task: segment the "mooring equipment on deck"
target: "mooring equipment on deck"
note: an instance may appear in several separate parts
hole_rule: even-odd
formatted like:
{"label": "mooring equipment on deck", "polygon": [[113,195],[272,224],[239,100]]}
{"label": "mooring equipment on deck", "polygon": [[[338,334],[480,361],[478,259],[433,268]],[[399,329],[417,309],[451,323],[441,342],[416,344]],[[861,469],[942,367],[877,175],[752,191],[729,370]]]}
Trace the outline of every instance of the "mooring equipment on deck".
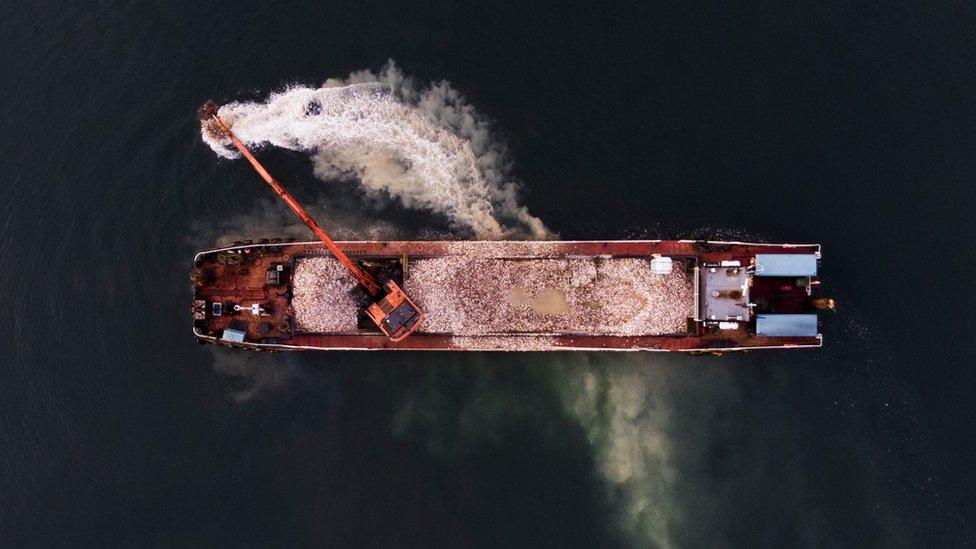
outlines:
{"label": "mooring equipment on deck", "polygon": [[215,102],[207,100],[197,111],[198,117],[202,122],[215,124],[215,129],[227,137],[264,180],[311,230],[332,254],[349,270],[353,277],[375,300],[365,310],[366,314],[386,336],[395,342],[404,339],[420,326],[424,314],[406,294],[394,280],[389,280],[381,287],[372,275],[351,259],[335,243],[331,238],[269,172],[265,169],[218,115],[219,106]]}

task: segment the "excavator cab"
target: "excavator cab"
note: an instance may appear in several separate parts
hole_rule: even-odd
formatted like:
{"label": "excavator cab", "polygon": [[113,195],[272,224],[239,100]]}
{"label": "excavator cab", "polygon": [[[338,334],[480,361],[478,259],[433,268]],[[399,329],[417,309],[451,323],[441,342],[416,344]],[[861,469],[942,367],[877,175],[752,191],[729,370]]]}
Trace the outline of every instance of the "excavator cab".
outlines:
{"label": "excavator cab", "polygon": [[394,280],[388,280],[383,287],[387,293],[378,301],[369,305],[365,310],[366,314],[383,333],[392,341],[396,342],[405,338],[416,329],[423,317],[422,312],[404,292]]}

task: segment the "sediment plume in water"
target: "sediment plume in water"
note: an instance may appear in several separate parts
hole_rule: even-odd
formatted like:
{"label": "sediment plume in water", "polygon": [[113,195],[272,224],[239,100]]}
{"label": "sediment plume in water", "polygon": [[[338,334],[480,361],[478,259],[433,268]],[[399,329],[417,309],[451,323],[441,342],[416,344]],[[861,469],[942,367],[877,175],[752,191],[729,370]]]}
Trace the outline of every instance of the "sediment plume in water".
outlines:
{"label": "sediment plume in water", "polygon": [[[380,72],[358,71],[343,79],[330,79],[321,87],[294,86],[269,96],[264,102],[230,103],[220,108],[219,115],[249,147],[269,145],[309,153],[317,177],[323,181],[356,180],[371,196],[390,196],[407,208],[425,209],[447,217],[455,229],[480,239],[551,238],[552,233],[518,201],[518,185],[511,176],[505,146],[491,134],[489,123],[446,80],[423,87],[402,73],[391,60]],[[228,158],[239,156],[228,141],[205,121],[201,132],[204,140],[218,155]]]}
{"label": "sediment plume in water", "polygon": [[[831,505],[810,503],[829,468],[810,468],[798,446],[813,432],[796,400],[818,378],[802,373],[798,381],[786,374],[787,361],[765,373],[694,362],[683,356],[548,353],[544,355],[457,355],[456,364],[440,365],[404,389],[392,426],[394,436],[420,436],[433,456],[480,459],[482,448],[503,443],[507,426],[531,424],[545,434],[563,413],[580,428],[592,451],[593,466],[616,513],[613,526],[632,546],[735,545],[745,525],[754,524],[752,513],[766,505],[769,484],[777,487],[776,501],[784,510],[779,526],[817,544],[830,544],[845,529],[831,526]],[[321,180],[357,179],[368,193],[393,196],[406,206],[438,212],[452,220],[456,233],[436,237],[547,238],[552,234],[518,202],[501,145],[492,138],[483,119],[445,82],[420,90],[391,64],[378,73],[363,71],[317,88],[293,87],[260,103],[231,104],[219,112],[245,142],[252,146],[271,145],[309,153]],[[252,381],[231,396],[243,403],[289,386],[306,386],[323,374],[320,369],[301,370],[299,357],[214,352],[217,371]],[[307,236],[307,230],[276,202],[262,202],[256,211],[198,231],[202,245],[219,234],[224,241],[268,235]],[[416,230],[389,220],[381,226],[363,216],[331,209],[334,205],[310,205],[336,217],[345,214],[334,229],[338,237],[417,238]],[[853,405],[865,380],[879,377],[877,366],[869,375],[832,381],[834,404],[846,423],[855,419]],[[861,486],[845,503],[858,509],[871,503],[873,520],[882,525],[893,521],[894,511],[873,488]],[[873,443],[846,430],[837,433],[840,444],[855,448],[852,457],[874,452]],[[704,227],[696,233],[725,239],[762,240],[753,236]],[[237,154],[219,139],[204,133],[204,139],[223,157]],[[530,307],[528,287],[525,294],[513,293],[514,305]],[[545,409],[545,392],[555,394],[557,411]],[[829,449],[813,453],[813,458],[838,459]],[[870,459],[851,457],[855,464],[874,465]],[[656,238],[656,234],[629,234],[633,238]],[[854,330],[850,337],[865,337],[861,330]],[[857,356],[851,363],[870,364]]]}

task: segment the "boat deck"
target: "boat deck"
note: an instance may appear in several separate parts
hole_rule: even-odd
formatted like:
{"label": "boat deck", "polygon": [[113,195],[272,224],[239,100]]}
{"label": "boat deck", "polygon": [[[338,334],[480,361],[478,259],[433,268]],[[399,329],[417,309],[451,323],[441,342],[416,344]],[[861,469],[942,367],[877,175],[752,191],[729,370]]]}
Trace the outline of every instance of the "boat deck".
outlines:
{"label": "boat deck", "polygon": [[[404,288],[426,314],[423,327],[404,341],[392,342],[357,317],[357,307],[348,293],[354,282],[319,243],[247,244],[198,254],[195,260],[195,335],[207,342],[280,349],[554,350],[563,349],[650,350],[686,350],[819,347],[820,337],[762,337],[750,332],[745,323],[737,330],[688,332],[688,317],[697,317],[697,266],[728,260],[741,260],[745,266],[756,253],[819,253],[819,246],[677,241],[590,241],[584,242],[342,242],[338,244],[354,259],[392,261],[406,259]],[[651,276],[649,262],[654,253],[674,258],[672,274]],[[229,328],[243,330],[245,342],[238,343],[223,338]],[[269,284],[268,270],[283,265],[281,285]],[[775,308],[789,306],[791,295],[769,294]],[[210,307],[213,302],[223,303],[223,314],[216,317]],[[258,315],[251,313],[254,303],[261,309]]]}

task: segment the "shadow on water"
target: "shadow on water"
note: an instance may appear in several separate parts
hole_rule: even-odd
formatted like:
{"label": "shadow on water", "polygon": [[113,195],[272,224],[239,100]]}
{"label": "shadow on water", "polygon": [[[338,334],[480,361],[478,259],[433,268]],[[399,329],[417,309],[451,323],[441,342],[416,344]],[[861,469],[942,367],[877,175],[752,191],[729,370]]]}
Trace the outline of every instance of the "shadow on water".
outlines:
{"label": "shadow on water", "polygon": [[[909,409],[898,389],[884,380],[885,347],[864,335],[867,328],[844,318],[837,323],[840,339],[855,338],[863,342],[863,351],[824,350],[804,365],[792,364],[792,354],[693,357],[655,354],[548,353],[402,354],[393,361],[381,354],[252,355],[218,348],[218,363],[239,365],[241,374],[261,373],[235,390],[231,410],[261,424],[288,418],[273,447],[281,459],[273,484],[304,503],[285,521],[296,525],[295,542],[340,539],[374,542],[433,540],[448,543],[560,545],[748,545],[761,529],[765,543],[776,545],[799,539],[810,545],[904,545],[911,542],[913,496],[893,493],[886,483],[918,484],[926,471],[910,459],[893,460],[886,438],[869,434],[872,428],[905,441],[901,454],[912,455]],[[381,532],[370,526],[382,521]]]}
{"label": "shadow on water", "polygon": [[[251,450],[242,448],[242,462],[275,460],[273,468],[236,473],[254,478],[265,494],[266,505],[240,502],[242,512],[261,514],[279,498],[301,502],[262,520],[280,520],[287,541],[301,544],[322,543],[337,539],[366,544],[585,545],[604,545],[618,537],[605,481],[598,471],[583,429],[551,387],[555,366],[529,354],[403,355],[394,363],[382,354],[259,355],[216,349],[218,370],[234,385],[228,398],[229,428],[223,435],[228,440],[247,440]],[[268,531],[254,526],[219,541],[252,541]]]}

